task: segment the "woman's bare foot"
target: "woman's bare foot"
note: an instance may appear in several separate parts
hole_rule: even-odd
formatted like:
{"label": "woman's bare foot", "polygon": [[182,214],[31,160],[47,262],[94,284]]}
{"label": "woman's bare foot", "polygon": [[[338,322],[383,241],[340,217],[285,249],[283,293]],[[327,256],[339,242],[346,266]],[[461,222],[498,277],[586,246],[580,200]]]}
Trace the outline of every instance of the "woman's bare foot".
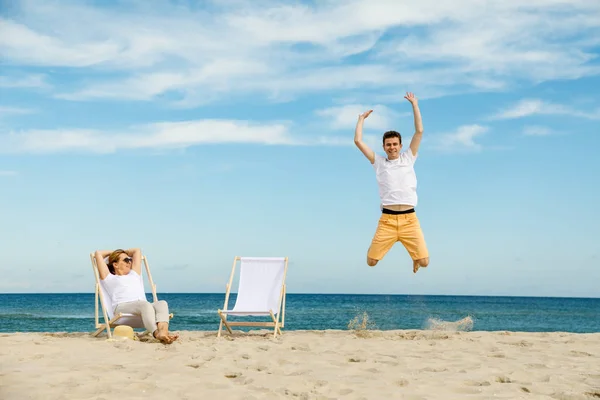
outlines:
{"label": "woman's bare foot", "polygon": [[178,336],[179,335],[170,335],[166,334],[168,335],[158,335],[157,334],[156,339],[160,340],[163,344],[170,344],[176,340],[177,340]]}
{"label": "woman's bare foot", "polygon": [[163,322],[156,324],[158,325],[158,329],[154,332],[154,337],[159,340],[164,344],[170,344],[176,340],[178,339],[179,335],[178,334],[170,335],[168,329],[168,323]]}

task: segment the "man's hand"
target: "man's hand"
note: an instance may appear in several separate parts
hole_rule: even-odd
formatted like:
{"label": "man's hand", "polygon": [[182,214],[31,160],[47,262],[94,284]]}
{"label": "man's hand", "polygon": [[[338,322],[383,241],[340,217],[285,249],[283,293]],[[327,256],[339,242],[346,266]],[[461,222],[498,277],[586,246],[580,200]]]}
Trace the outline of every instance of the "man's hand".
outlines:
{"label": "man's hand", "polygon": [[418,105],[418,99],[415,97],[413,93],[409,92],[407,92],[407,94],[403,97],[406,99],[410,102],[413,106]]}
{"label": "man's hand", "polygon": [[364,113],[359,115],[359,119],[366,119],[373,111],[374,110],[369,110],[365,112]]}
{"label": "man's hand", "polygon": [[418,154],[418,151],[422,137],[423,132],[423,128],[421,116],[417,98],[416,98],[412,92],[408,92],[404,97],[411,103],[413,110],[414,118],[415,132],[411,141],[410,145],[410,149],[414,157]]}
{"label": "man's hand", "polygon": [[358,116],[358,120],[356,126],[354,140],[355,144],[368,160],[373,164],[375,160],[375,156],[373,151],[372,151],[367,144],[363,142],[362,137],[362,133],[363,123],[366,118],[373,112],[373,110],[369,110]]}

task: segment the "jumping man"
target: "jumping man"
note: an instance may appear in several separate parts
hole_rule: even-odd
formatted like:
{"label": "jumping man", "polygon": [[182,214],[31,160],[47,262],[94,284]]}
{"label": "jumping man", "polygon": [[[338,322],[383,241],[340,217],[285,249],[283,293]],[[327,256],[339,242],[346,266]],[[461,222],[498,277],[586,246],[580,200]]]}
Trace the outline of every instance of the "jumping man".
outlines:
{"label": "jumping man", "polygon": [[429,260],[429,256],[424,237],[415,210],[417,203],[417,181],[414,167],[423,133],[423,127],[417,98],[410,92],[405,97],[412,105],[414,117],[415,131],[408,150],[401,153],[402,145],[401,135],[395,131],[386,131],[383,136],[383,148],[388,158],[376,154],[362,139],[362,130],[364,121],[374,110],[369,110],[359,116],[356,127],[354,141],[356,145],[374,167],[380,195],[382,212],[378,225],[367,254],[367,264],[372,267],[381,260],[398,240],[402,243],[413,260],[413,272],[416,273],[420,267],[427,267]]}

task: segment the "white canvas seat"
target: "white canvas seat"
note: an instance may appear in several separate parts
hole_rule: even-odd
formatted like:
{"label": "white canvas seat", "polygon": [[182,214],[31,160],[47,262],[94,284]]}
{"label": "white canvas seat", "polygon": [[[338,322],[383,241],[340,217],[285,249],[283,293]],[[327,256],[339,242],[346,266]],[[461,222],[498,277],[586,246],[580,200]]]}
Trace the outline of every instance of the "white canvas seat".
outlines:
{"label": "white canvas seat", "polygon": [[[288,257],[235,257],[229,281],[226,287],[225,301],[223,310],[219,309],[218,313],[221,319],[218,334],[219,338],[224,324],[229,333],[232,333],[230,326],[251,326],[274,327],[274,338],[284,326],[286,287],[285,283],[288,261]],[[233,309],[228,309],[228,302],[237,262],[240,261],[240,272],[236,302]],[[227,316],[269,316],[272,321],[264,322],[230,321]]]}
{"label": "white canvas seat", "polygon": [[[91,253],[90,256],[96,281],[95,288],[95,323],[96,331],[91,335],[97,336],[106,329],[108,337],[112,337],[111,328],[121,325],[126,325],[135,328],[144,328],[143,322],[141,316],[124,313],[120,313],[114,314],[114,306],[104,287],[104,282],[100,278],[94,253]],[[142,260],[146,271],[151,288],[154,302],[158,301],[156,287],[152,279],[148,262],[146,256],[142,256]],[[99,323],[99,304],[102,309],[104,319],[104,323]],[[142,285],[144,288],[143,269],[140,278]],[[145,329],[142,335],[149,333]],[[145,289],[142,294],[145,299]],[[174,316],[171,312],[169,319]],[[109,262],[105,258],[105,262]]]}

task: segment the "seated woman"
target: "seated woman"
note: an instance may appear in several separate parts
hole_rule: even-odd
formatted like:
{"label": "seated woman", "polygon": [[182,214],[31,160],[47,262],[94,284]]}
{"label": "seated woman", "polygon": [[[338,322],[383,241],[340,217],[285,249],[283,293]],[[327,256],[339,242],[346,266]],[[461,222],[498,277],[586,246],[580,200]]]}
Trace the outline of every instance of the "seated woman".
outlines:
{"label": "seated woman", "polygon": [[[151,303],[147,302],[141,278],[141,250],[136,248],[127,250],[118,249],[113,251],[105,251],[99,250],[95,252],[96,263],[98,267],[99,275],[104,287],[114,306],[114,313],[127,313],[141,316],[145,327],[157,339],[166,344],[170,344],[177,339],[178,335],[171,335],[168,330],[169,318],[168,303],[163,300]],[[108,264],[103,260],[108,256]]]}

